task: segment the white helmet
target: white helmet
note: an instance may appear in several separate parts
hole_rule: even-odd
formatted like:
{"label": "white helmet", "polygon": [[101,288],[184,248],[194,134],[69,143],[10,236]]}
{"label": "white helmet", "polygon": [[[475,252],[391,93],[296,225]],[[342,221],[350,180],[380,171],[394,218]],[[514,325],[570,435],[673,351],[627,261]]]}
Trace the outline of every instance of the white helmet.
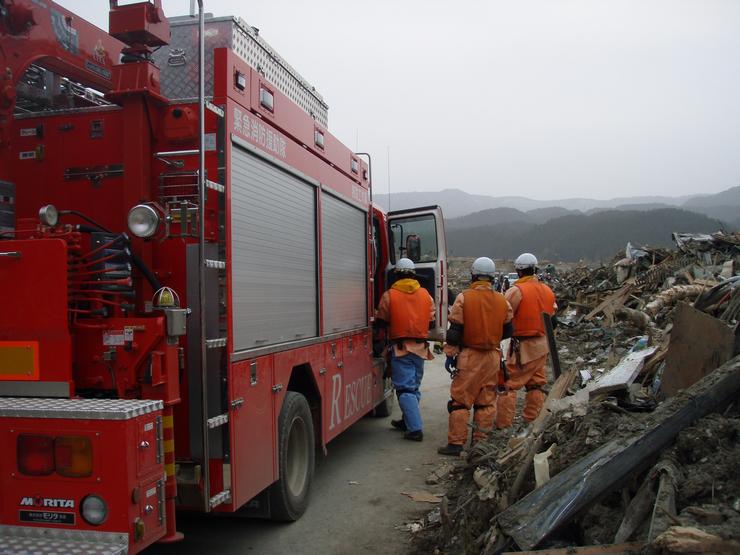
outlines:
{"label": "white helmet", "polygon": [[523,253],[516,259],[515,264],[515,268],[516,270],[532,268],[536,268],[538,263],[537,259],[533,254],[529,253]]}
{"label": "white helmet", "polygon": [[471,275],[476,276],[484,276],[488,277],[492,280],[494,279],[496,270],[495,264],[492,259],[485,257],[478,257],[473,263],[471,269]]}
{"label": "white helmet", "polygon": [[404,273],[415,274],[415,266],[413,261],[408,258],[400,258],[397,263],[395,269],[396,273]]}

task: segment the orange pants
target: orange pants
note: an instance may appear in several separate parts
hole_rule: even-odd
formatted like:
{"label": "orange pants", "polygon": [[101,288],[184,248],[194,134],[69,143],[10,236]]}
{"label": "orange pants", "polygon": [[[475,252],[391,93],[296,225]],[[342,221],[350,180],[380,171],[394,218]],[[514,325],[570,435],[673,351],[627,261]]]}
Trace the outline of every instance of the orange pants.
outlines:
{"label": "orange pants", "polygon": [[450,389],[451,399],[448,403],[449,420],[448,435],[448,444],[463,445],[467,439],[467,430],[471,407],[474,411],[474,425],[473,437],[474,441],[485,438],[492,429],[496,411],[496,401],[495,390],[499,371],[500,355],[499,351],[483,351],[465,348],[458,357],[458,372],[452,382]]}
{"label": "orange pants", "polygon": [[548,354],[521,365],[508,364],[509,379],[506,383],[506,391],[498,393],[497,399],[496,420],[496,428],[506,428],[512,425],[516,409],[517,391],[523,387],[527,388],[523,417],[526,422],[531,422],[539,415],[545,400],[545,392],[540,388],[547,383],[545,368]]}

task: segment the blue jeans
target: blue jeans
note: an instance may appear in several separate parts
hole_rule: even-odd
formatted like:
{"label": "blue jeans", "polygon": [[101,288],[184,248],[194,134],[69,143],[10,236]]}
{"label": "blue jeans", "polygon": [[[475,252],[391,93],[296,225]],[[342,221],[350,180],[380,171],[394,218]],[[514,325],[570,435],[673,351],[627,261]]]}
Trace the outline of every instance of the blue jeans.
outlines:
{"label": "blue jeans", "polygon": [[424,359],[412,353],[397,358],[392,350],[391,355],[391,379],[396,392],[407,430],[413,432],[422,430],[422,420],[419,407],[419,402],[421,395],[419,390],[423,375]]}

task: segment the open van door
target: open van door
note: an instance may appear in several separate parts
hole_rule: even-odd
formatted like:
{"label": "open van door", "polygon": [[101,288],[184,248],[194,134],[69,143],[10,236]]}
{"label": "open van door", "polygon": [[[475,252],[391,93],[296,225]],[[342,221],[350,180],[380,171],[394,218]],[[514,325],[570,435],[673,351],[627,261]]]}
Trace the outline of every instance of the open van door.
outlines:
{"label": "open van door", "polygon": [[413,260],[420,284],[427,289],[434,300],[436,309],[436,319],[429,335],[432,340],[444,341],[447,327],[448,298],[447,271],[447,256],[443,217],[441,207],[437,206],[422,207],[388,212],[388,232],[390,247],[390,272],[394,268],[397,260],[404,257]]}

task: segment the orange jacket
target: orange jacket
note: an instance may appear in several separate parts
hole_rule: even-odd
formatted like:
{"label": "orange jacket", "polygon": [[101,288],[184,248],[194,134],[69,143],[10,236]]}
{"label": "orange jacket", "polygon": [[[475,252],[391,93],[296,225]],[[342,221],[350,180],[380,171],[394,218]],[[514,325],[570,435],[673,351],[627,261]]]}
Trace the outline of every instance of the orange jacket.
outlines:
{"label": "orange jacket", "polygon": [[426,289],[419,287],[418,286],[411,291],[406,287],[396,287],[397,283],[388,291],[390,298],[390,338],[395,340],[405,338],[424,339],[428,337],[430,314],[433,308],[433,301]]}
{"label": "orange jacket", "polygon": [[551,289],[546,285],[533,278],[526,277],[518,279],[514,286],[520,289],[522,298],[514,314],[514,336],[521,337],[544,336],[545,332],[542,317],[542,313],[554,314],[555,297]]}
{"label": "orange jacket", "polygon": [[508,314],[508,304],[503,295],[490,289],[471,289],[464,290],[463,316],[464,314],[463,346],[481,350],[490,350],[498,348],[502,338],[503,326]]}

